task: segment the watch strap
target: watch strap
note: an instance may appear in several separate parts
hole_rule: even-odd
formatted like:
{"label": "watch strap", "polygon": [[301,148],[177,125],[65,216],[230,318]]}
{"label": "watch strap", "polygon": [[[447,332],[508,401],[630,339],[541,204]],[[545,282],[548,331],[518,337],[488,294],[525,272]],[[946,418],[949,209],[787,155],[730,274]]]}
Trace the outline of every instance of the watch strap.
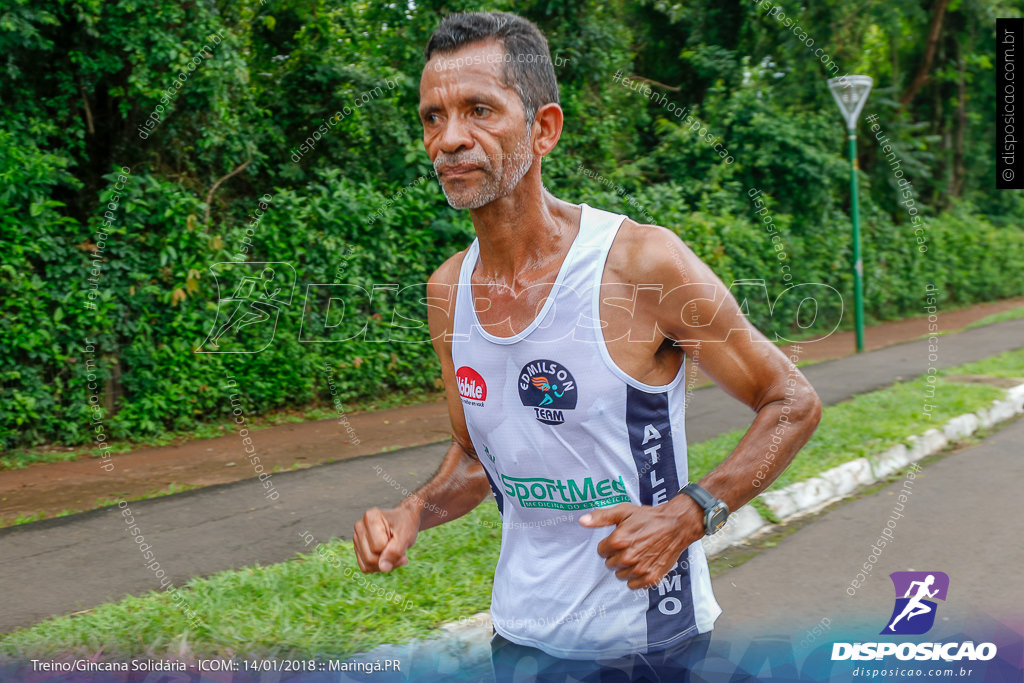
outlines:
{"label": "watch strap", "polygon": [[679,493],[688,495],[696,501],[705,512],[710,511],[713,506],[718,502],[716,498],[705,489],[697,484],[693,483],[688,483],[679,490]]}

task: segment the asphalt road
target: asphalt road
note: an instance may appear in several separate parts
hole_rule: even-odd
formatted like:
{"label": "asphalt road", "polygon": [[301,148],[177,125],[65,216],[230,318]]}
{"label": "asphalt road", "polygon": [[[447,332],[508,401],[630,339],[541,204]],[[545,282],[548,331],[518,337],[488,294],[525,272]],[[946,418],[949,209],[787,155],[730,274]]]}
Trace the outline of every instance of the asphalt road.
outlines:
{"label": "asphalt road", "polygon": [[[307,531],[322,541],[334,536],[350,538],[352,526],[368,506],[393,506],[405,493],[384,480],[375,467],[410,492],[432,475],[447,447],[436,444],[272,475],[280,497],[275,501],[267,499],[258,480],[248,480],[130,504],[135,524],[161,566],[176,586],[191,577],[249,565],[280,562],[304,550],[300,535]],[[49,616],[64,614],[161,587],[128,531],[121,509],[111,508],[0,530],[0,593],[5,599],[0,615],[0,633],[27,626]],[[950,557],[949,544],[982,543],[987,553],[1006,552],[1006,567],[1020,567],[1019,540],[1015,550],[971,535],[990,531],[993,523],[968,523],[954,516],[958,510],[1000,519],[1015,511],[1020,524],[1019,499],[1009,490],[1018,479],[987,469],[988,484],[1001,486],[1005,497],[993,497],[985,488],[984,479],[965,489],[949,478],[944,491],[935,493],[934,512],[925,493],[913,500],[921,512],[920,543],[927,537]],[[826,405],[926,372],[929,365],[926,339],[807,367],[805,372]],[[839,533],[825,521],[814,523],[831,532],[805,530],[786,542],[793,545],[812,531],[819,537],[809,555],[794,554],[794,565],[777,571],[777,577],[791,576],[802,567],[809,581],[834,582],[848,575],[868,545],[845,534],[868,534],[872,525],[850,518],[850,531]],[[1024,346],[1023,319],[940,337],[935,367],[948,367]],[[687,433],[692,443],[750,424],[754,414],[714,386],[692,392],[687,415]],[[742,591],[766,591],[771,583],[753,573],[753,562],[728,574]],[[730,620],[758,618],[739,606],[746,600],[716,586]],[[821,606],[807,615],[834,613],[846,596],[839,590],[816,599]],[[948,530],[929,523],[924,511],[949,515]],[[910,540],[892,555],[909,563],[914,546]],[[860,600],[870,600],[886,581],[875,578]],[[1008,575],[991,586],[1013,586]],[[820,558],[821,568],[807,566],[810,558]],[[802,604],[792,595],[778,604]],[[1020,426],[1009,432],[1023,443]],[[881,515],[886,510],[869,508],[865,514]],[[969,553],[960,553],[955,561],[969,561]],[[1013,454],[992,457],[1002,463]],[[836,586],[822,585],[821,590],[835,591]],[[942,560],[940,566],[951,567],[952,560]],[[1003,560],[993,554],[992,565]]]}
{"label": "asphalt road", "polygon": [[[897,571],[943,571],[950,577],[949,594],[941,610],[950,617],[970,612],[1020,622],[1024,596],[1024,502],[1019,491],[1024,478],[1024,418],[1018,418],[977,444],[927,462],[913,480],[901,479],[865,497],[842,502],[744,564],[717,577],[713,591],[724,611],[715,627],[724,635],[731,631],[763,630],[777,623],[798,634],[827,618],[831,630],[860,632],[862,641],[882,630],[893,607],[894,588],[888,574]],[[872,548],[891,519],[892,540],[875,555],[877,562],[871,564]],[[898,496],[904,489],[911,492],[898,510]],[[866,574],[856,588],[852,583],[859,573]],[[865,562],[872,565],[870,573],[863,570]]]}
{"label": "asphalt road", "polygon": [[[994,642],[998,644],[1003,675],[983,662],[972,680],[1020,680],[1021,643],[1024,638],[1024,575],[1020,572],[1024,561],[1024,503],[1019,490],[1024,477],[1024,418],[1018,418],[977,445],[927,460],[913,481],[902,478],[870,495],[839,503],[775,545],[714,579],[713,590],[724,612],[715,624],[715,648],[722,659],[736,663],[755,641],[781,643],[781,651],[794,651],[801,659],[823,644],[828,652],[833,642],[868,642],[889,640],[880,634],[893,614],[895,588],[888,574],[903,571],[944,572],[950,578],[946,600],[937,603],[935,624],[926,635],[894,639],[929,642]],[[876,543],[892,521],[891,540],[883,548]],[[864,665],[877,670],[895,665],[869,662]],[[901,492],[907,500],[897,509]]]}

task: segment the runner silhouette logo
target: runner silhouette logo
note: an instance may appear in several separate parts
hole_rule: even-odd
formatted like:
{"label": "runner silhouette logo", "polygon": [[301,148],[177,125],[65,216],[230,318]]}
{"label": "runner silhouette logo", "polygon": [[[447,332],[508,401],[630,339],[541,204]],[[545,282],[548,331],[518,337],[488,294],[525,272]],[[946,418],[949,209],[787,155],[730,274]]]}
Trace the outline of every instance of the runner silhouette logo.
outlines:
{"label": "runner silhouette logo", "polygon": [[274,338],[282,309],[290,306],[297,275],[289,262],[222,262],[209,266],[218,290],[218,302],[216,318],[206,339],[195,349],[195,353],[257,353],[268,347]]}
{"label": "runner silhouette logo", "polygon": [[896,597],[893,611],[885,628],[880,634],[887,635],[920,635],[929,631],[934,623],[937,610],[936,600],[945,601],[949,585],[949,578],[946,573],[935,571],[924,572],[912,571],[890,573],[894,586]]}

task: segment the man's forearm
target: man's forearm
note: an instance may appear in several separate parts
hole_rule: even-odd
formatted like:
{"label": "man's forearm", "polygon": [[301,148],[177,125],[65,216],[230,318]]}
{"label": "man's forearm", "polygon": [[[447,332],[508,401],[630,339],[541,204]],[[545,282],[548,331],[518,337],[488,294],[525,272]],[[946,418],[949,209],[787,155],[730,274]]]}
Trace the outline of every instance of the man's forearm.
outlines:
{"label": "man's forearm", "polygon": [[764,405],[737,447],[727,459],[698,483],[726,503],[730,510],[734,511],[754,498],[768,486],[784,471],[811,436],[820,420],[821,408],[816,393],[804,379],[796,387],[793,393]]}
{"label": "man's forearm", "polygon": [[453,441],[440,467],[431,480],[398,505],[418,513],[420,530],[428,529],[459,517],[469,512],[479,505],[491,492],[486,475],[481,464],[466,452],[458,442]]}

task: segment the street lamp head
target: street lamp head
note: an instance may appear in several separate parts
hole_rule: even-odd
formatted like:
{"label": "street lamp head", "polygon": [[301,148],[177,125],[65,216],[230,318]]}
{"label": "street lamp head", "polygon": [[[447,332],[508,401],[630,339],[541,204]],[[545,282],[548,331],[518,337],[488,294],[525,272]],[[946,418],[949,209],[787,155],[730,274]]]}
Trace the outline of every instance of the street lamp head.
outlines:
{"label": "street lamp head", "polygon": [[846,76],[829,79],[828,84],[832,94],[838,105],[849,130],[855,129],[857,120],[874,82],[871,77],[860,75]]}

